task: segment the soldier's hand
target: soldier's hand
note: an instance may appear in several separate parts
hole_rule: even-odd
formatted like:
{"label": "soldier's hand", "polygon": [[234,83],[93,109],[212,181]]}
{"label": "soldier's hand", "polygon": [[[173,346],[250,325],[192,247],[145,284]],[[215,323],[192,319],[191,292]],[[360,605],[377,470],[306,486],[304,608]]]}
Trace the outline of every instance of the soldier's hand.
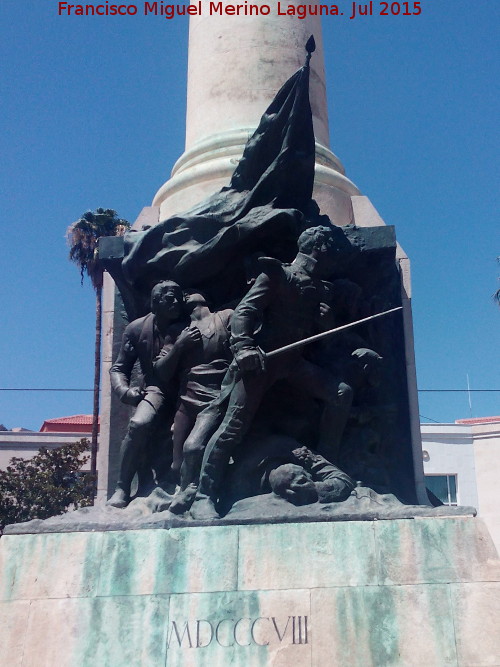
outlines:
{"label": "soldier's hand", "polygon": [[303,446],[293,450],[292,453],[296,459],[298,459],[305,467],[309,466],[310,467],[315,463],[317,456],[310,450],[307,447]]}
{"label": "soldier's hand", "polygon": [[130,405],[136,407],[145,396],[145,391],[137,387],[132,387],[127,390],[126,393],[122,396],[121,401],[125,404]]}
{"label": "soldier's hand", "polygon": [[320,313],[320,317],[323,318],[333,318],[333,311],[331,307],[327,304],[323,302],[322,301],[319,305]]}
{"label": "soldier's hand", "polygon": [[304,461],[309,457],[307,456],[311,453],[310,451],[307,447],[303,446],[293,450],[292,453],[296,458],[302,461]]}
{"label": "soldier's hand", "polygon": [[323,302],[320,302],[319,306],[320,310],[320,315],[323,316],[329,315],[331,311],[331,307],[327,304]]}
{"label": "soldier's hand", "polygon": [[199,329],[195,326],[186,328],[182,331],[176,341],[175,345],[183,349],[188,349],[192,347],[201,340],[201,333]]}
{"label": "soldier's hand", "polygon": [[319,305],[319,310],[321,326],[322,329],[327,330],[333,328],[335,324],[334,321],[334,316],[333,309],[327,304],[322,301]]}
{"label": "soldier's hand", "polygon": [[265,359],[260,349],[256,348],[248,348],[242,350],[235,354],[235,359],[239,369],[243,372],[255,371],[262,372],[265,370]]}

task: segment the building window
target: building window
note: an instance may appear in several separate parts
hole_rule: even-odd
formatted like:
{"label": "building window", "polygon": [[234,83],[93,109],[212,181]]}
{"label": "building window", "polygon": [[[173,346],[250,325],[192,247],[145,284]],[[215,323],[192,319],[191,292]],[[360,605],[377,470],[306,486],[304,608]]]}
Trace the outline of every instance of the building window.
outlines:
{"label": "building window", "polygon": [[433,493],[444,505],[457,505],[457,475],[425,475],[425,481],[427,489]]}

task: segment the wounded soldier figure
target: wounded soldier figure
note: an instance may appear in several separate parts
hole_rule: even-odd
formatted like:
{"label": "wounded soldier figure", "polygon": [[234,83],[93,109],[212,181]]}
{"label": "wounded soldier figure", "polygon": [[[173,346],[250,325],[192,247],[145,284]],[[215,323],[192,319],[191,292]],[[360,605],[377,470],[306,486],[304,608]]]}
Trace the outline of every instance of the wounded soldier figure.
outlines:
{"label": "wounded soldier figure", "polygon": [[348,475],[332,464],[319,454],[314,453],[305,447],[293,450],[292,454],[296,457],[298,464],[289,463],[281,465],[270,472],[269,477],[269,483],[274,493],[295,505],[309,504],[317,501],[321,503],[336,502],[344,500],[349,496],[355,485],[353,481]]}
{"label": "wounded soldier figure", "polygon": [[294,438],[289,436],[266,435],[255,432],[249,435],[252,445],[242,449],[234,464],[229,467],[229,472],[225,484],[225,494],[228,500],[224,503],[224,510],[229,510],[236,502],[241,509],[241,502],[271,492],[296,506],[318,503],[342,502],[348,498],[355,486],[351,477],[317,453],[304,446],[300,446]]}
{"label": "wounded soldier figure", "polygon": [[170,508],[170,512],[183,513],[192,502],[197,487],[204,450],[198,447],[198,438],[194,437],[201,421],[206,417],[200,415],[205,407],[218,397],[223,380],[232,358],[229,342],[229,323],[233,312],[230,308],[214,312],[210,310],[204,295],[193,289],[184,291],[184,307],[191,320],[191,326],[180,333],[175,343],[168,340],[154,364],[155,371],[161,382],[169,383],[175,374],[178,378],[180,386],[178,404],[173,424],[173,458],[172,469],[176,477],[180,477],[180,492],[175,497]]}

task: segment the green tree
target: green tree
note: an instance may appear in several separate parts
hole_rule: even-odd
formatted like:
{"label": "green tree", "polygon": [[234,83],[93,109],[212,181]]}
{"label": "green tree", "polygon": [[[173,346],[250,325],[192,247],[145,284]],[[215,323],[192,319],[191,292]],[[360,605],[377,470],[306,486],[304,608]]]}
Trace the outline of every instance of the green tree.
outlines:
{"label": "green tree", "polygon": [[88,460],[89,440],[82,440],[53,449],[41,448],[35,456],[28,460],[16,457],[12,458],[6,470],[0,470],[0,531],[8,524],[26,521],[37,518],[44,519],[64,512],[70,505],[76,508],[91,505],[93,501],[94,482],[89,474],[82,474],[81,468]]}
{"label": "green tree", "polygon": [[118,217],[116,211],[109,209],[97,208],[95,212],[88,211],[68,227],[67,238],[70,248],[69,257],[80,269],[81,281],[83,285],[84,275],[88,276],[96,294],[95,354],[93,412],[93,418],[91,442],[91,472],[96,480],[97,443],[99,426],[99,404],[101,353],[102,290],[104,270],[97,257],[97,246],[99,238],[107,236],[118,236],[123,235],[130,225],[127,221]]}

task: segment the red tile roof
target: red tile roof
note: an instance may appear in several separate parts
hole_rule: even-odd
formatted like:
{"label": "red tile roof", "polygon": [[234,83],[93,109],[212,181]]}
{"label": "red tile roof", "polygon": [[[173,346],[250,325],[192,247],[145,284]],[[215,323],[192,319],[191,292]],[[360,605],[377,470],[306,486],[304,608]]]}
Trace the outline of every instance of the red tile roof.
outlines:
{"label": "red tile roof", "polygon": [[479,424],[493,423],[500,422],[500,416],[495,416],[491,417],[473,418],[463,419],[459,419],[454,422],[460,424],[466,424],[470,425]]}
{"label": "red tile roof", "polygon": [[40,429],[40,432],[56,432],[79,433],[91,433],[92,427],[92,415],[79,414],[71,416],[49,419],[45,420]]}

